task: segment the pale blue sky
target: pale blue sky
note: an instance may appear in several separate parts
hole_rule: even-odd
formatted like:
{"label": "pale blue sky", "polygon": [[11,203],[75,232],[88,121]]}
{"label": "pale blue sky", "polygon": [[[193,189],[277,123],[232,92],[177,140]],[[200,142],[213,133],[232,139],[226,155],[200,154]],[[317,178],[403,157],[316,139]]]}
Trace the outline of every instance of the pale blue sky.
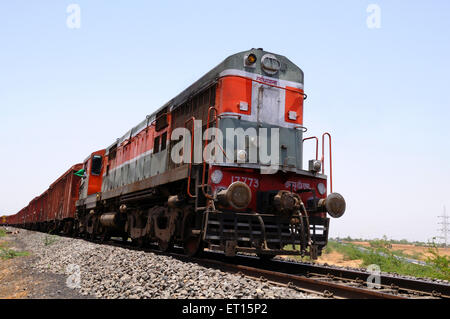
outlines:
{"label": "pale blue sky", "polygon": [[[437,218],[444,204],[450,209],[449,121],[450,25],[450,1],[247,1],[53,1],[3,1],[0,5],[0,136],[2,143],[0,162],[2,168],[0,214],[16,212],[44,190],[71,165],[82,160],[92,151],[106,147],[130,128],[231,54],[255,47],[285,55],[305,71],[306,100],[304,120],[312,136],[326,131],[333,133],[334,190],[343,194],[347,201],[348,209],[345,215],[331,222],[331,236],[379,237],[385,234],[389,237],[425,240],[437,235]],[[78,3],[81,9],[81,29],[68,29],[66,8],[71,3]],[[372,2],[381,7],[381,29],[368,29],[366,8]],[[306,148],[305,157],[314,157],[312,148]]]}

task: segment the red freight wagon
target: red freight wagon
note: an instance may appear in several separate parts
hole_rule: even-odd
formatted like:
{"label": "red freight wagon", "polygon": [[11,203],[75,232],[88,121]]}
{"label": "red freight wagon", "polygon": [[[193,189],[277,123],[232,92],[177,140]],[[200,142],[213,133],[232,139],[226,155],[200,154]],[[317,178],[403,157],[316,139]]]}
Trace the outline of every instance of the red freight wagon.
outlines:
{"label": "red freight wagon", "polygon": [[9,216],[8,220],[8,224],[11,225],[17,225],[18,223],[18,219],[19,213],[14,214],[16,215]]}
{"label": "red freight wagon", "polygon": [[33,207],[32,202],[33,204],[34,199],[26,206],[25,213],[25,224],[30,225],[31,225],[32,221],[31,215],[32,216]]}
{"label": "red freight wagon", "polygon": [[42,194],[31,201],[28,206],[19,211],[16,215],[9,216],[8,224],[15,225],[22,225],[28,229],[47,231],[59,231],[67,229],[72,229],[73,222],[76,212],[75,203],[78,199],[79,195],[81,177],[73,174],[83,168],[83,164],[77,164],[73,166],[61,176]]}
{"label": "red freight wagon", "polygon": [[47,203],[48,191],[45,191],[40,197],[40,202],[39,213],[38,222],[41,223],[46,221],[46,214],[48,209],[47,207]]}
{"label": "red freight wagon", "polygon": [[26,223],[31,225],[35,225],[37,221],[37,218],[38,214],[37,214],[39,203],[39,197],[35,197],[30,203],[28,207],[28,212],[27,216]]}
{"label": "red freight wagon", "polygon": [[28,206],[27,206],[23,208],[19,217],[19,224],[21,224],[25,226],[26,222]]}
{"label": "red freight wagon", "polygon": [[25,225],[26,212],[27,208],[28,207],[26,207],[22,209],[19,215],[18,224]]}
{"label": "red freight wagon", "polygon": [[20,223],[20,219],[21,211],[19,211],[19,212],[15,214],[12,220],[14,225],[19,225]]}
{"label": "red freight wagon", "polygon": [[27,205],[23,210],[20,222],[21,223],[25,225],[27,221],[29,208]]}
{"label": "red freight wagon", "polygon": [[23,222],[26,226],[27,225],[30,223],[30,206],[28,206],[24,208],[23,217]]}
{"label": "red freight wagon", "polygon": [[41,195],[34,200],[33,205],[33,222],[32,229],[34,229],[39,230],[40,228],[41,223],[45,221],[44,216],[45,216],[46,206],[46,197],[47,191]]}
{"label": "red freight wagon", "polygon": [[23,209],[17,213],[16,216],[15,220],[15,224],[20,225],[21,225],[23,221],[22,217],[23,215],[23,210],[25,209]]}
{"label": "red freight wagon", "polygon": [[12,225],[16,224],[15,219],[16,221],[17,214],[14,215],[8,216],[7,217],[6,224],[8,225]]}
{"label": "red freight wagon", "polygon": [[75,215],[75,203],[78,198],[78,194],[81,177],[75,175],[73,174],[83,168],[83,164],[76,164],[67,171],[50,186],[44,197],[44,207],[47,207],[47,211],[44,213],[46,222],[50,224],[49,227],[44,227],[50,230],[62,230],[58,229],[63,225],[63,221],[69,221],[74,219]]}

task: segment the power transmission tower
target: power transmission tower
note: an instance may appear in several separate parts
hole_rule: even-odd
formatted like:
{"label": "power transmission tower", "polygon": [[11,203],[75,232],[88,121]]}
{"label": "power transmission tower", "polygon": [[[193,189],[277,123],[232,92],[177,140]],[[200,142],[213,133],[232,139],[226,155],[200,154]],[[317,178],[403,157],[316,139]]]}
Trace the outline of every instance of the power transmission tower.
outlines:
{"label": "power transmission tower", "polygon": [[444,241],[444,244],[447,248],[448,242],[448,236],[450,228],[450,225],[449,220],[450,216],[447,216],[446,212],[446,208],[444,205],[443,211],[443,215],[437,216],[443,221],[438,222],[438,224],[442,225],[440,229],[438,230],[440,231],[442,235],[437,237]]}

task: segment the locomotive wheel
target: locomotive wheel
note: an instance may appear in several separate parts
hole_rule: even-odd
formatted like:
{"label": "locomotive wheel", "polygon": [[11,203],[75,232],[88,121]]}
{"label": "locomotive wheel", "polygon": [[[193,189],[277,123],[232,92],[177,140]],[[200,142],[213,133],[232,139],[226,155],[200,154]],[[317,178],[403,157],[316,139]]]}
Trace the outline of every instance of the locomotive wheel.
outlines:
{"label": "locomotive wheel", "polygon": [[189,236],[184,242],[184,253],[189,256],[191,257],[199,255],[203,250],[203,244],[201,240],[201,237],[197,236]]}

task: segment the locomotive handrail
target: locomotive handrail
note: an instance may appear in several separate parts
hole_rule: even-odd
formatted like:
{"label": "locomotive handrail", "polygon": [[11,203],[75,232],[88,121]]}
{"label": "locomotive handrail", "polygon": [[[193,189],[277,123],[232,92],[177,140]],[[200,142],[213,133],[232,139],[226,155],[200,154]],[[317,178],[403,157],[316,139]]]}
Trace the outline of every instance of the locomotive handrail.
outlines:
{"label": "locomotive handrail", "polygon": [[195,117],[192,117],[185,121],[185,128],[189,121],[192,121],[192,127],[191,142],[190,157],[190,161],[188,171],[188,178],[187,193],[191,198],[195,198],[197,196],[192,195],[190,192],[191,175],[192,165],[193,154],[194,140],[195,121]]}
{"label": "locomotive handrail", "polygon": [[[207,146],[209,139],[209,131],[210,119],[211,111],[214,110],[214,122],[217,121],[217,110],[215,107],[211,106],[208,110],[208,114],[206,132],[207,134],[205,144],[205,150]],[[203,193],[205,197],[212,200],[213,199],[215,199],[205,191],[205,186],[206,160],[205,160],[202,155],[203,160],[203,164],[202,181],[201,188]]]}
{"label": "locomotive handrail", "polygon": [[242,116],[240,114],[236,114],[231,112],[226,112],[216,115],[216,118],[220,118],[229,116],[230,117],[238,117],[236,118],[241,119]]}
{"label": "locomotive handrail", "polygon": [[310,137],[304,138],[302,141],[303,144],[306,140],[315,139],[316,141],[316,158],[314,159],[318,160],[318,152],[319,140],[316,136],[312,136]]}
{"label": "locomotive handrail", "polygon": [[299,126],[295,126],[294,129],[295,129],[301,130],[302,133],[306,133],[308,129],[306,129],[308,128],[301,125],[297,125]]}
{"label": "locomotive handrail", "polygon": [[329,139],[329,148],[330,166],[330,190],[331,194],[333,192],[332,183],[332,155],[331,136],[328,132],[324,132],[322,136],[322,155],[321,159],[322,165],[322,174],[324,174],[324,152],[325,136],[327,135]]}

